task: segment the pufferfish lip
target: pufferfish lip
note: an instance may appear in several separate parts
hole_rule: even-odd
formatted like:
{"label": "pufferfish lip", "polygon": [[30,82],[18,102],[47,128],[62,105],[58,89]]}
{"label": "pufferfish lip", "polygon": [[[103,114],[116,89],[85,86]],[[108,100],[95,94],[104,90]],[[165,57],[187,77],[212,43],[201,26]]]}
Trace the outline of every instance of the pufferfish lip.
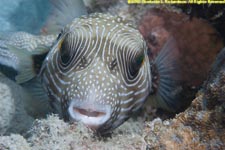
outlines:
{"label": "pufferfish lip", "polygon": [[82,102],[75,100],[73,100],[70,104],[68,110],[70,116],[70,120],[73,121],[79,121],[91,128],[97,128],[103,124],[108,120],[109,120],[112,112],[111,111],[111,106],[109,105],[97,104],[92,102],[88,102],[86,101]]}
{"label": "pufferfish lip", "polygon": [[73,108],[73,109],[76,113],[76,111],[81,114],[85,115],[89,117],[98,117],[106,115],[106,113],[105,112],[97,111],[89,109],[85,109],[74,107]]}

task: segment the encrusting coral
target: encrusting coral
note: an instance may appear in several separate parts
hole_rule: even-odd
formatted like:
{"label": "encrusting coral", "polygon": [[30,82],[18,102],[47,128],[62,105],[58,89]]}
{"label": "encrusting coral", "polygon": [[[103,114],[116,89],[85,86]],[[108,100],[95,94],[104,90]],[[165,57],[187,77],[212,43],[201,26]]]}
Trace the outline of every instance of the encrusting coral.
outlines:
{"label": "encrusting coral", "polygon": [[223,49],[218,56],[216,61],[213,66],[211,73],[203,89],[199,92],[189,108],[185,111],[177,115],[174,119],[163,121],[161,119],[157,119],[153,121],[146,124],[146,127],[144,132],[145,140],[148,144],[149,149],[157,149],[161,148],[168,149],[223,149],[225,146],[225,96],[225,49]]}
{"label": "encrusting coral", "polygon": [[[84,125],[79,123],[75,124],[70,124],[66,123],[62,120],[60,120],[57,116],[53,115],[46,119],[40,120],[36,120],[32,128],[28,134],[26,140],[21,136],[17,135],[5,136],[0,137],[0,150],[7,149],[13,150],[16,149],[30,150],[28,149],[37,150],[44,150],[48,149],[55,150],[66,150],[70,149],[81,150],[92,149],[96,150],[105,149],[144,149],[146,145],[145,144],[144,139],[141,135],[143,127],[143,122],[139,120],[131,120],[127,122],[122,126],[115,131],[111,136],[112,137],[102,138],[94,135],[92,131],[84,126]],[[9,141],[13,141],[14,145],[13,143]]]}

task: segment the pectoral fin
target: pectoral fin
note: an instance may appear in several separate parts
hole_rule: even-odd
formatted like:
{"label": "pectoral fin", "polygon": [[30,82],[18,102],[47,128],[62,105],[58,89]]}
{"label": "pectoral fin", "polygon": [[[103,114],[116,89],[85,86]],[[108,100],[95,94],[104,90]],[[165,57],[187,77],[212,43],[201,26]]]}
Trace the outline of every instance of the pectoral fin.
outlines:
{"label": "pectoral fin", "polygon": [[156,106],[170,111],[174,111],[178,110],[181,105],[182,101],[180,95],[180,93],[182,89],[180,79],[181,73],[180,73],[179,54],[178,48],[176,47],[176,43],[174,39],[171,37],[166,43],[154,61],[151,65],[151,71],[153,75],[153,86],[152,88],[153,90],[150,97],[150,101]]}
{"label": "pectoral fin", "polygon": [[36,118],[43,117],[44,117],[48,114],[53,112],[52,107],[51,107],[49,102],[49,98],[46,91],[44,89],[41,83],[40,78],[36,77],[34,78],[28,82],[21,84],[24,89],[28,94],[30,97],[25,104],[26,104],[26,109],[30,115],[31,115]]}

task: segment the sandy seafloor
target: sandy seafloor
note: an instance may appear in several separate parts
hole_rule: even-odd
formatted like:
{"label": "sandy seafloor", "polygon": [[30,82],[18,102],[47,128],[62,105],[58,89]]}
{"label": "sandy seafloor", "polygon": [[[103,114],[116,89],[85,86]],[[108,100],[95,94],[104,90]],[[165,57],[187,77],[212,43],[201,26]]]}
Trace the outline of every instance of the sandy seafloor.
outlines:
{"label": "sandy seafloor", "polygon": [[[225,51],[220,57],[220,63],[213,67],[213,71],[201,90],[197,94],[190,107],[178,114],[174,118],[163,120],[154,115],[153,120],[144,122],[143,116],[139,116],[135,118],[130,119],[117,129],[109,136],[104,138],[97,136],[89,129],[80,123],[70,124],[66,123],[56,115],[50,115],[46,118],[38,119],[32,118],[25,110],[26,106],[25,102],[28,97],[22,88],[4,76],[0,74],[0,134],[0,150],[65,150],[83,150],[92,149],[96,150],[103,149],[123,149],[127,150],[136,149],[219,149],[225,149],[225,94],[225,70],[224,65],[225,56]],[[0,5],[3,9],[0,9],[0,21],[1,31],[5,32],[22,30],[32,33],[38,34],[46,19],[49,12],[47,8],[51,5],[44,0],[16,0],[12,1],[6,0],[1,0]],[[101,1],[98,3],[101,7],[94,6],[89,0],[84,1],[92,12],[95,8],[104,12],[109,12],[113,14],[118,14],[129,18],[128,7],[123,2],[118,5],[114,5],[110,8],[106,7],[108,4]]]}

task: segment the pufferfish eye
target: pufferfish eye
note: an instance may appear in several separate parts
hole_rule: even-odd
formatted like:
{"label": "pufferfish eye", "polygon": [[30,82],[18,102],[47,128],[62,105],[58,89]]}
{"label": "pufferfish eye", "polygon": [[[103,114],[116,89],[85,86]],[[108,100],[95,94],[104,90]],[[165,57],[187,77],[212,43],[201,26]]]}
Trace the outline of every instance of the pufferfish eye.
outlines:
{"label": "pufferfish eye", "polygon": [[144,51],[143,51],[136,53],[130,63],[129,67],[129,71],[131,76],[130,78],[132,78],[136,77],[143,63],[145,56]]}
{"label": "pufferfish eye", "polygon": [[68,36],[67,34],[61,43],[59,47],[59,52],[61,60],[61,64],[64,66],[68,65],[70,62],[72,58],[72,51],[76,50],[75,49],[74,45],[72,41],[73,40],[72,35],[68,34]]}

